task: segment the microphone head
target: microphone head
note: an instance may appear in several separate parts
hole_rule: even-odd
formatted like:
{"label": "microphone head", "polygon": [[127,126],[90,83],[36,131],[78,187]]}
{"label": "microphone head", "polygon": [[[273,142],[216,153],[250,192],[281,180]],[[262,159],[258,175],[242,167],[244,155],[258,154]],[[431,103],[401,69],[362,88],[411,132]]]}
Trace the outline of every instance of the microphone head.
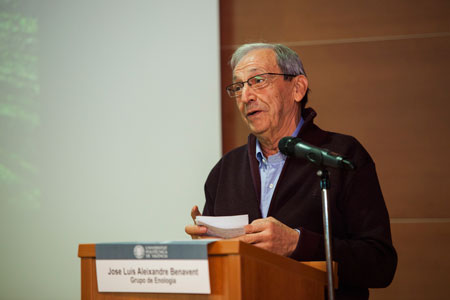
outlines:
{"label": "microphone head", "polygon": [[330,151],[326,149],[317,147],[307,143],[296,137],[288,136],[281,139],[278,144],[279,151],[285,155],[288,156],[305,159],[321,168],[328,167],[338,168],[342,168],[348,170],[355,170],[356,166],[352,162],[348,160],[344,157],[339,154]]}
{"label": "microphone head", "polygon": [[294,149],[295,143],[292,142],[292,141],[297,138],[290,136],[286,136],[288,137],[284,137],[279,141],[278,146],[280,152],[287,156],[293,155],[294,153]]}

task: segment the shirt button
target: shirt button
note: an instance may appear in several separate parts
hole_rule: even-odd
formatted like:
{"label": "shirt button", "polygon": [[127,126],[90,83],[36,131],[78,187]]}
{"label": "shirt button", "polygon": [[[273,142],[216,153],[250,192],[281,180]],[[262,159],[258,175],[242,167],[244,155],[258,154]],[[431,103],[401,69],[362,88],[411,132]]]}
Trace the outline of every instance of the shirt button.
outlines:
{"label": "shirt button", "polygon": [[271,183],[269,186],[269,188],[271,188],[272,189],[274,185]]}

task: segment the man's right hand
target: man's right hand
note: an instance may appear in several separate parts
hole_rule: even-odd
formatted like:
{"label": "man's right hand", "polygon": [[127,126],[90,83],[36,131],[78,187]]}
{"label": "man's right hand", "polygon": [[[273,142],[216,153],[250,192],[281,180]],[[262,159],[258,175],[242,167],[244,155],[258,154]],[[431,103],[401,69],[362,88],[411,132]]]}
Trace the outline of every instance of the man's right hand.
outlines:
{"label": "man's right hand", "polygon": [[191,235],[192,239],[213,238],[215,238],[210,236],[206,236],[207,228],[204,226],[195,225],[195,219],[197,216],[201,216],[201,214],[198,208],[199,207],[195,205],[191,210],[191,216],[194,222],[194,225],[187,225],[185,228],[185,232],[190,235]]}

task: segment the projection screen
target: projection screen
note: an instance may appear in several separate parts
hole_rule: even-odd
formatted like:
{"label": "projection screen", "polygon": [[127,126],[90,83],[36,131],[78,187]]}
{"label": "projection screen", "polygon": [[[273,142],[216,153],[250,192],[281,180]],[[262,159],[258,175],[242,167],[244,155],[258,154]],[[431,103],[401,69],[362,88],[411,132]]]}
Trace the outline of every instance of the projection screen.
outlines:
{"label": "projection screen", "polygon": [[77,250],[79,243],[178,240],[188,239],[183,228],[190,221],[190,208],[195,204],[202,206],[204,202],[203,185],[207,175],[220,156],[219,25],[217,0],[169,0],[159,1],[141,0],[123,1],[93,0],[16,1],[0,0],[0,128],[1,252],[0,299],[80,299],[80,271]]}

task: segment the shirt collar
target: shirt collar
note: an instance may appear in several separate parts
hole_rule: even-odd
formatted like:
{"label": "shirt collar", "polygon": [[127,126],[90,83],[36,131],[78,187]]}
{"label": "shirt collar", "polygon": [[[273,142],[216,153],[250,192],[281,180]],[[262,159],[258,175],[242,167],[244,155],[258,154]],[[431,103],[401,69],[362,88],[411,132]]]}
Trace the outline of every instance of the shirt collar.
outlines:
{"label": "shirt collar", "polygon": [[300,121],[297,127],[294,132],[293,132],[291,136],[297,137],[298,134],[304,122],[304,119],[301,117]]}

